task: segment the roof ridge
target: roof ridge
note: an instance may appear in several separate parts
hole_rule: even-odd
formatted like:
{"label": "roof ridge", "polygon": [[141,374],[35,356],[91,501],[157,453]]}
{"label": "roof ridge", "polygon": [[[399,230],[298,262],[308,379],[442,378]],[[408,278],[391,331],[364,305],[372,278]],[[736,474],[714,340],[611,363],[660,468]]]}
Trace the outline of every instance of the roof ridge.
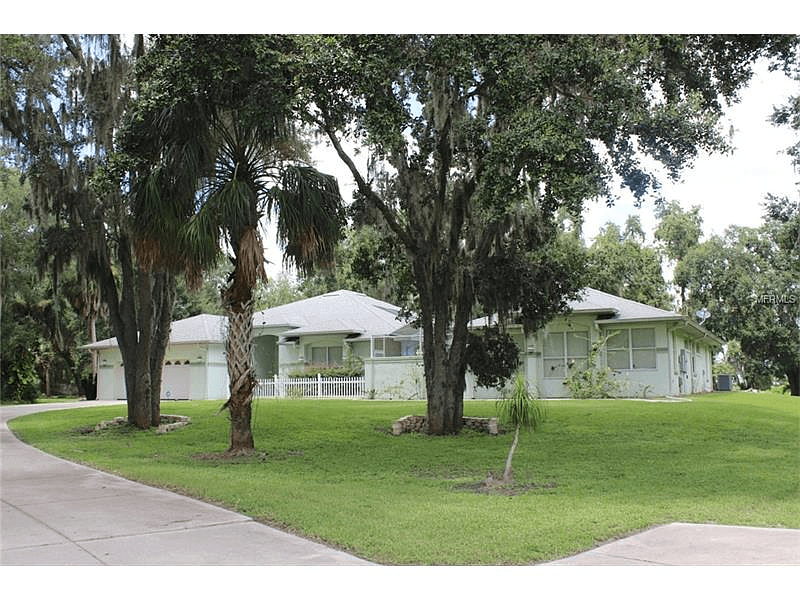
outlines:
{"label": "roof ridge", "polygon": [[601,294],[639,305],[640,306],[655,310],[661,311],[673,315],[677,316],[681,316],[680,314],[674,311],[664,309],[648,304],[606,292],[587,286],[582,289],[585,290],[590,290],[593,292]]}

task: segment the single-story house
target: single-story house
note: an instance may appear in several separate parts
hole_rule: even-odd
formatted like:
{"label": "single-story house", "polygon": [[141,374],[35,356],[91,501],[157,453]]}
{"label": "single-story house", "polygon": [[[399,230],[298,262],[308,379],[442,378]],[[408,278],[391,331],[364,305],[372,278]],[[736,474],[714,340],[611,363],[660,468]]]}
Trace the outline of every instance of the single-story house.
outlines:
{"label": "single-story house", "polygon": [[[570,302],[571,313],[554,319],[540,331],[525,333],[521,325],[508,325],[507,330],[519,344],[525,377],[542,398],[570,397],[564,379],[587,362],[593,343],[608,336],[608,340],[600,353],[598,366],[612,368],[622,396],[667,396],[712,391],[711,369],[714,352],[724,342],[687,317],[586,287],[582,300]],[[403,319],[398,307],[356,292],[341,290],[257,312],[253,318],[255,372],[258,379],[284,378],[354,361],[363,363],[365,390],[370,397],[424,399],[425,387],[421,351],[421,332]],[[165,361],[162,398],[214,399],[227,397],[228,379],[224,351],[225,317],[202,315],[174,322]],[[84,346],[99,355],[98,399],[124,398],[122,363],[115,338]],[[478,387],[471,373],[467,373],[465,398],[495,398],[498,391]],[[486,317],[470,323],[475,330],[488,323]]]}
{"label": "single-story house", "polygon": [[383,394],[392,393],[393,388],[404,388],[409,398],[424,392],[424,381],[420,380],[413,391],[409,390],[420,367],[421,332],[407,323],[400,315],[399,307],[356,292],[340,290],[261,311],[254,315],[254,358],[257,378],[288,377],[301,373],[309,373],[328,367],[341,366],[354,359],[364,364],[365,389],[378,391]]}
{"label": "single-story house", "polygon": [[[227,319],[221,316],[202,314],[190,318],[174,321],[171,325],[170,341],[166,351],[162,376],[161,399],[220,399],[228,396],[228,374],[224,349],[225,331]],[[109,338],[81,347],[96,354],[97,366],[97,399],[102,400],[126,399],[126,391],[122,358],[116,338]]]}
{"label": "single-story house", "polygon": [[[607,337],[606,343],[599,353],[597,366],[610,368],[619,387],[619,395],[630,397],[654,397],[675,396],[712,391],[712,364],[714,355],[724,342],[684,315],[657,308],[586,287],[581,300],[569,302],[570,314],[555,318],[543,328],[526,336],[521,325],[507,327],[507,331],[515,338],[520,348],[527,381],[544,398],[569,397],[570,393],[564,382],[569,375],[586,365],[593,344]],[[496,391],[479,388],[468,373],[465,398],[496,397]],[[477,328],[487,324],[485,318],[472,321],[471,326]]]}
{"label": "single-story house", "polygon": [[[257,312],[253,320],[253,354],[256,377],[262,380],[288,377],[330,367],[341,366],[355,357],[364,363],[366,389],[390,393],[403,382],[406,370],[421,371],[421,361],[417,370],[420,333],[399,317],[399,307],[356,292],[341,290]],[[205,314],[173,322],[163,370],[161,397],[165,399],[220,399],[228,396],[228,377],[224,346],[226,317]],[[126,397],[122,357],[115,337],[81,347],[97,354],[98,370],[98,400],[119,399]],[[385,368],[376,375],[374,363],[390,364],[394,360],[401,360],[401,368],[395,371]],[[424,393],[424,382],[420,379],[415,394]],[[412,357],[413,369],[402,359]]]}

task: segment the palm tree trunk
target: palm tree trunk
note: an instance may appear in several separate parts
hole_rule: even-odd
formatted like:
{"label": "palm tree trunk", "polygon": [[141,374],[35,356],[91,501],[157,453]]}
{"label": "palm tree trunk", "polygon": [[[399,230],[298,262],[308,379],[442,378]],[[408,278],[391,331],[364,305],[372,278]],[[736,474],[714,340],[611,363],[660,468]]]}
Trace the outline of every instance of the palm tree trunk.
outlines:
{"label": "palm tree trunk", "polygon": [[230,395],[228,405],[231,420],[230,453],[245,453],[255,448],[251,426],[252,395],[255,384],[255,379],[252,361],[252,335],[253,301],[249,300],[245,302],[234,302],[228,305],[228,333],[226,345]]}

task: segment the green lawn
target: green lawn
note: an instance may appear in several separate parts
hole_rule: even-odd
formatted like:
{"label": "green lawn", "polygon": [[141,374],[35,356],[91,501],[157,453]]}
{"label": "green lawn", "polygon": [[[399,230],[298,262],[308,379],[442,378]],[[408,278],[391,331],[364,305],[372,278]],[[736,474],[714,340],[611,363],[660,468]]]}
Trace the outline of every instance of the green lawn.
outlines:
{"label": "green lawn", "polygon": [[[478,494],[467,488],[485,478],[487,471],[501,472],[512,434],[493,437],[474,433],[438,438],[409,434],[397,437],[389,434],[392,421],[407,414],[424,414],[423,402],[260,400],[254,406],[254,431],[258,453],[252,458],[225,461],[201,456],[226,450],[229,424],[225,414],[216,415],[220,402],[164,402],[162,413],[190,415],[193,424],[162,436],[121,426],[101,433],[81,434],[80,428],[125,413],[125,406],[81,408],[17,418],[10,426],[22,439],[53,454],[221,504],[256,518],[334,545],[376,562],[392,564],[525,564],[553,559],[585,550],[601,542],[655,525],[674,521],[800,528],[800,401],[777,393],[730,392],[705,395],[684,403],[654,403],[622,400],[554,401],[547,404],[549,418],[540,431],[522,435],[514,463],[517,481],[534,487],[518,495]],[[471,416],[493,416],[494,402],[467,401],[465,413]]]}

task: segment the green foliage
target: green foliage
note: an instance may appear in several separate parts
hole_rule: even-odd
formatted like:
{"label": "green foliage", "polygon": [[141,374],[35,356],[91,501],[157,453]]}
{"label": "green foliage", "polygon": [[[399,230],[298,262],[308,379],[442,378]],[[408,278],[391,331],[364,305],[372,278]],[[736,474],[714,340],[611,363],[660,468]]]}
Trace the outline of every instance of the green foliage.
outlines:
{"label": "green foliage", "polygon": [[289,38],[278,36],[160,36],[136,67],[142,90],[121,134],[124,152],[137,164],[141,180],[134,189],[132,214],[138,236],[148,242],[152,260],[188,270],[195,275],[214,266],[223,250],[229,249],[236,276],[244,287],[254,287],[257,279],[241,246],[244,233],[259,226],[264,217],[274,222],[286,262],[302,270],[329,263],[344,221],[336,180],[306,165],[307,146],[292,124],[293,83],[284,63]]}
{"label": "green foliage", "polygon": [[545,406],[529,388],[523,372],[518,371],[514,377],[512,389],[503,395],[496,405],[501,421],[512,426],[534,431],[542,426],[546,418]]}
{"label": "green foliage", "polygon": [[40,263],[48,229],[43,229],[27,211],[31,185],[20,183],[20,171],[0,166],[0,302],[2,330],[0,337],[0,361],[2,365],[2,398],[6,401],[33,401],[40,391],[40,383],[48,383],[53,389],[42,390],[49,394],[66,386],[78,386],[77,393],[83,393],[80,379],[87,378],[88,356],[77,349],[77,345],[88,341],[86,337],[80,282],[72,265],[60,265],[58,292],[53,289],[53,279],[40,273],[40,268],[51,271]]}
{"label": "green foliage", "polygon": [[575,235],[559,231],[553,223],[546,225],[534,220],[530,229],[520,234],[520,238],[512,238],[499,243],[495,253],[476,260],[475,269],[476,299],[488,314],[496,313],[504,322],[517,317],[528,331],[536,331],[557,315],[568,311],[568,300],[576,299],[585,285],[586,269],[585,251]]}
{"label": "green foliage", "polygon": [[256,310],[262,310],[283,305],[300,300],[304,297],[299,284],[292,279],[287,273],[283,272],[270,279],[256,290]]}
{"label": "green foliage", "polygon": [[693,206],[688,212],[682,208],[679,202],[673,201],[667,204],[663,204],[655,210],[659,222],[655,232],[655,239],[662,242],[666,256],[671,259],[677,261],[682,260],[690,249],[698,244],[702,234],[702,218],[699,213],[701,206]]}
{"label": "green foliage", "polygon": [[339,378],[362,377],[364,374],[364,365],[362,360],[356,356],[350,355],[346,359],[344,364],[339,366],[317,365],[310,364],[305,366],[302,370],[293,371],[287,374],[291,378],[316,378],[319,374],[324,378]]}
{"label": "green foliage", "polygon": [[599,364],[599,358],[610,336],[606,335],[602,338],[593,342],[585,368],[571,372],[564,382],[570,392],[571,397],[577,399],[604,398],[612,398],[618,395],[620,391],[620,382],[616,380],[612,369],[606,366],[602,367]]}
{"label": "green foliage", "polygon": [[0,393],[0,400],[4,403],[30,403],[35,401],[40,392],[40,380],[36,370],[39,360],[41,340],[38,336],[37,326],[30,317],[17,318],[10,323],[5,318],[14,314],[10,311],[6,312],[4,306],[3,333],[0,339],[0,380],[1,384]]}
{"label": "green foliage", "polygon": [[[376,225],[365,222],[365,217],[358,212],[361,210],[351,205],[349,209],[352,226],[336,247],[334,260],[335,268],[331,269],[319,270],[302,278],[299,289],[304,296],[309,297],[342,289],[356,291],[399,306],[406,309],[414,309],[413,294],[414,285],[410,265],[403,250],[397,244],[393,236],[387,234]],[[357,200],[353,204],[361,205]]]}
{"label": "green foliage", "polygon": [[623,233],[614,223],[607,223],[587,251],[586,277],[588,286],[609,293],[632,300],[665,309],[671,309],[671,301],[662,272],[660,255],[655,249],[644,245],[644,235],[639,222],[628,222]]}
{"label": "green foliage", "polygon": [[[750,78],[752,61],[765,56],[792,62],[796,36],[600,36],[345,35],[299,37],[297,71],[305,120],[322,130],[352,174],[360,194],[407,257],[413,273],[413,289],[429,358],[425,363],[430,424],[452,433],[464,399],[461,384],[469,318],[477,303],[504,316],[518,308],[529,330],[563,310],[578,281],[582,261],[552,260],[554,253],[544,250],[553,237],[553,218],[561,211],[577,217],[588,199],[608,196],[615,175],[640,200],[658,190],[659,182],[644,157],[656,159],[673,178],[703,150],[723,150],[727,144],[715,125],[722,113],[721,98],[731,101]],[[361,172],[342,142],[354,142],[369,152],[367,172]]]}
{"label": "green foliage", "polygon": [[721,236],[714,236],[689,250],[675,268],[675,281],[687,290],[687,308],[690,314],[701,308],[707,308],[711,315],[703,326],[725,339],[738,341],[741,354],[737,361],[746,386],[769,389],[775,376],[786,377],[794,395],[800,395],[800,290],[797,283],[800,279],[800,264],[797,259],[800,235],[800,202],[792,202],[785,199],[769,197],[765,206],[764,221],[760,227],[731,227]]}
{"label": "green foliage", "polygon": [[[789,98],[785,105],[776,108],[771,118],[772,123],[779,126],[787,125],[797,132],[800,132],[800,94]],[[787,149],[787,154],[791,155],[795,168],[800,167],[800,139]],[[800,79],[800,73],[795,73],[795,79]]]}
{"label": "green foliage", "polygon": [[518,368],[519,364],[519,348],[510,335],[501,329],[498,325],[484,327],[480,335],[470,332],[468,344],[466,350],[466,361],[467,365],[475,375],[479,386],[501,389]]}

